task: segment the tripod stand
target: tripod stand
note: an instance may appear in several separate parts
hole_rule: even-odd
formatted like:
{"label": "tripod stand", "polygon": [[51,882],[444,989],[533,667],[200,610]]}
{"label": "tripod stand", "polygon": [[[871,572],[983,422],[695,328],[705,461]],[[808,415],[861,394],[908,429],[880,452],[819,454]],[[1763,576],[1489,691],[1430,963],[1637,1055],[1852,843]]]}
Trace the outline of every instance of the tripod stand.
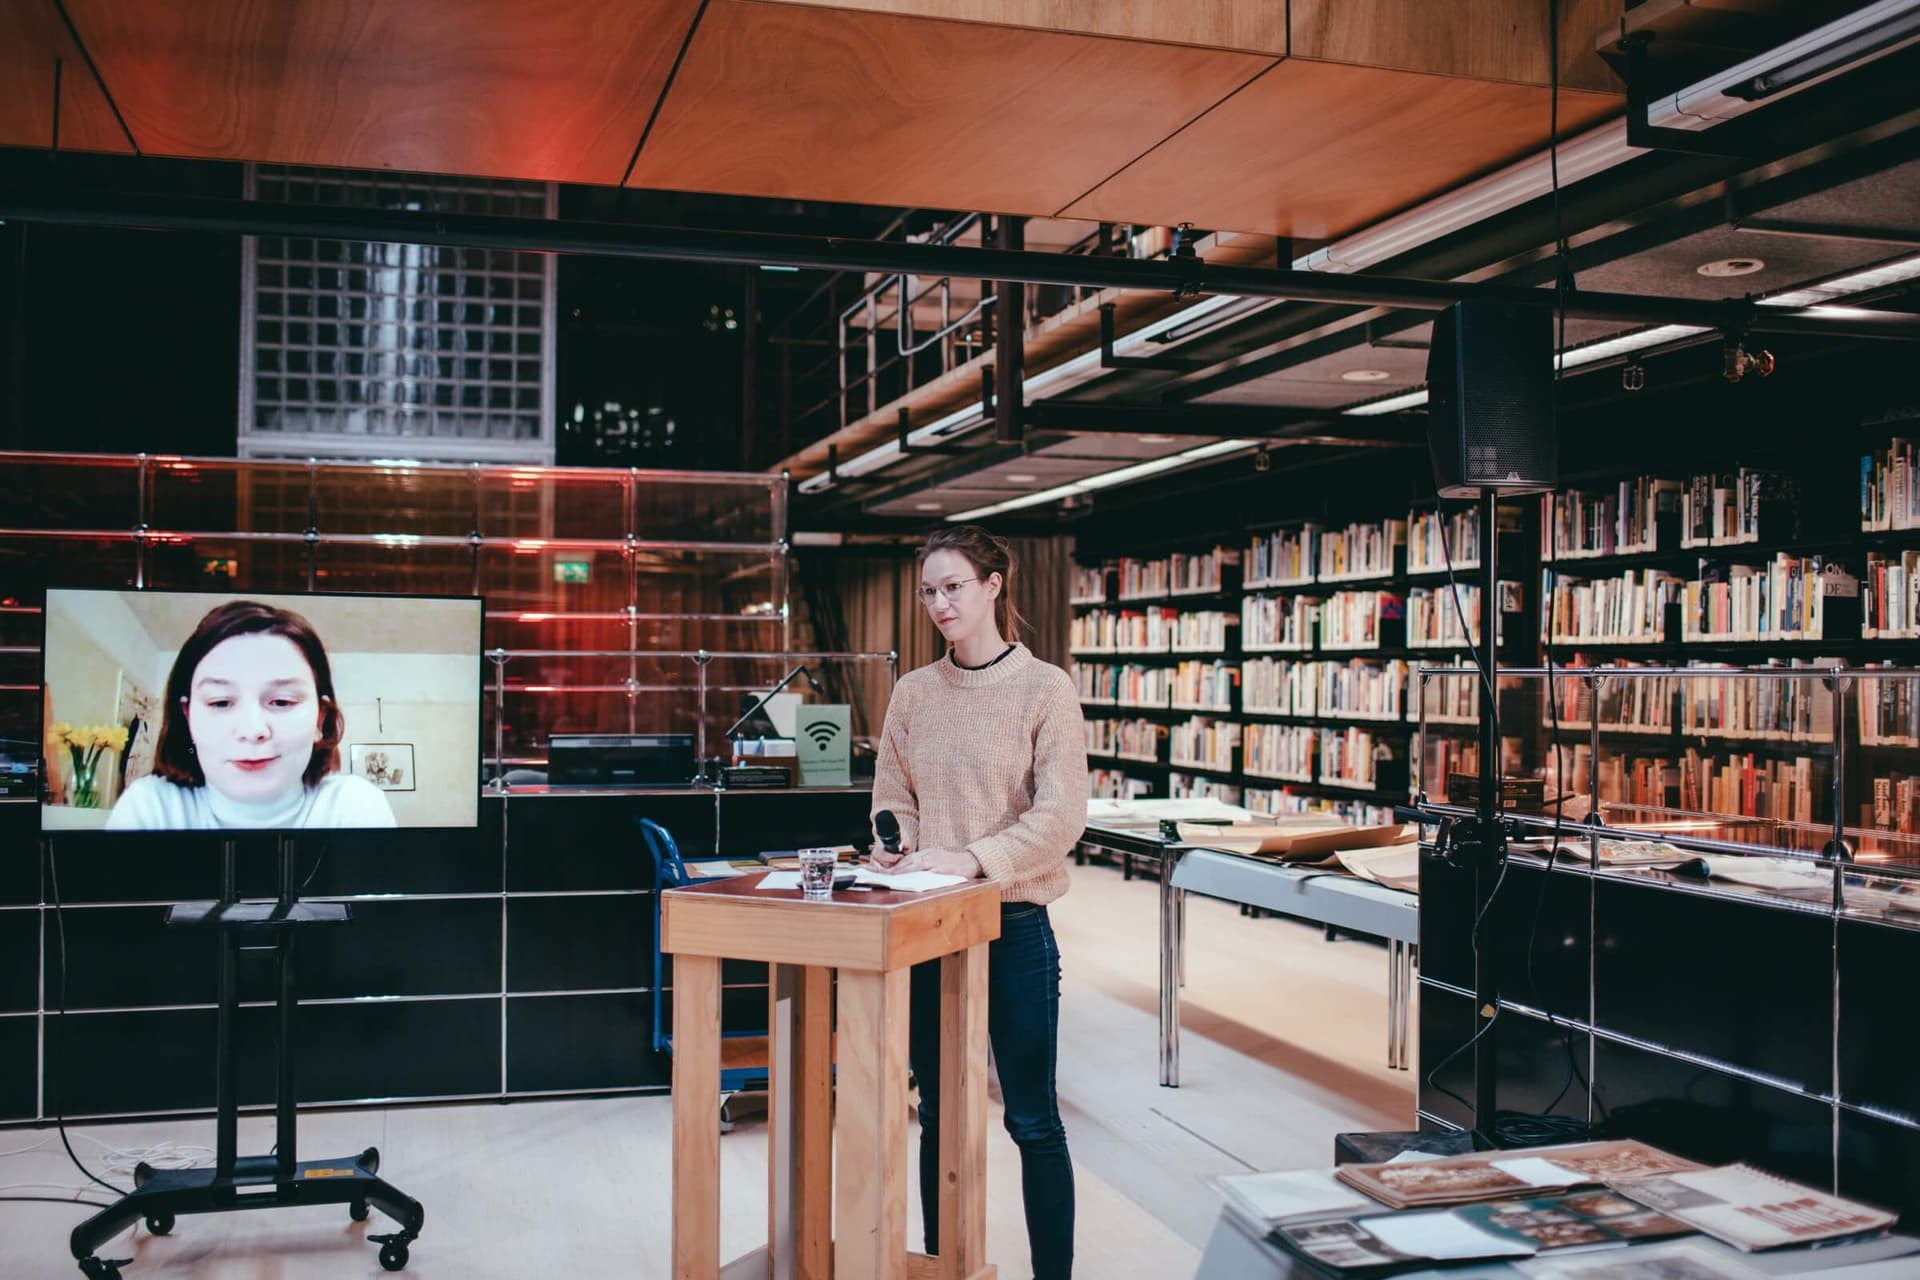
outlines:
{"label": "tripod stand", "polygon": [[[98,1258],[98,1247],[141,1219],[156,1236],[170,1233],[177,1215],[322,1204],[346,1204],[354,1221],[365,1221],[374,1206],[399,1223],[400,1231],[367,1237],[380,1245],[379,1263],[390,1272],[404,1268],[425,1216],[421,1205],[377,1176],[381,1156],[371,1147],[351,1158],[302,1162],[296,1159],[293,945],[297,929],[347,923],[351,913],[346,904],[302,903],[295,899],[293,838],[283,834],[278,841],[278,900],[269,904],[238,901],[235,840],[222,840],[221,898],[214,902],[181,903],[168,910],[169,927],[217,929],[221,939],[216,1040],[216,1162],[212,1169],[156,1170],[142,1162],[134,1171],[135,1190],[74,1228],[70,1248],[88,1280],[117,1280],[126,1261]],[[238,962],[242,952],[264,952],[272,958],[276,991],[276,1148],[273,1155],[244,1157],[237,1154],[238,1091],[235,1028],[239,1007]]]}

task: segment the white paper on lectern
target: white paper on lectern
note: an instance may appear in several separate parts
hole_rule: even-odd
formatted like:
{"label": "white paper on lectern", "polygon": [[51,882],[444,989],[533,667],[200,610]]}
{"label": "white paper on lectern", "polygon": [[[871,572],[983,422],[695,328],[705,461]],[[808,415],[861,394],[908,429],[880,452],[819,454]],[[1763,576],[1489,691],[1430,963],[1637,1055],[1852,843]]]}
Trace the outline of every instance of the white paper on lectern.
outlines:
{"label": "white paper on lectern", "polygon": [[[856,873],[855,884],[908,893],[924,892],[966,882],[964,877],[924,871],[891,876],[864,869]],[[801,888],[801,873],[797,871],[775,871],[767,874],[755,887],[760,890],[796,890]]]}

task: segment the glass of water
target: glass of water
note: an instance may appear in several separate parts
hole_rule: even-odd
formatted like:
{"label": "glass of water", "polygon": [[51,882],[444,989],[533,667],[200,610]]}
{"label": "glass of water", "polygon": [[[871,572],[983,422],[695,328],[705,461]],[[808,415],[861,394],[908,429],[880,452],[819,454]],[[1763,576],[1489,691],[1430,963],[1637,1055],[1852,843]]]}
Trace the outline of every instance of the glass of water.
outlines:
{"label": "glass of water", "polygon": [[837,862],[837,852],[831,848],[806,848],[797,851],[803,896],[807,900],[823,901],[830,899]]}

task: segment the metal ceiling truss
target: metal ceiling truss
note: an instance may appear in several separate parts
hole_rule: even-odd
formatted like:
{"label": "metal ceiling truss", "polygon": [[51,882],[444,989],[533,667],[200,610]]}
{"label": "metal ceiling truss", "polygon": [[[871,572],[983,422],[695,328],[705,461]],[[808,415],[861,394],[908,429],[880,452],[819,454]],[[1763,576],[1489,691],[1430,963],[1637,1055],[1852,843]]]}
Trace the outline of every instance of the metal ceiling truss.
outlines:
{"label": "metal ceiling truss", "polygon": [[[1553,293],[1526,287],[1373,275],[1336,275],[1280,268],[1216,266],[1197,259],[1133,259],[717,230],[634,226],[511,217],[289,205],[236,199],[89,191],[12,190],[0,192],[0,219],[89,226],[354,239],[742,266],[783,265],[822,270],[897,273],[1158,292],[1179,296],[1206,293],[1433,311],[1467,300],[1532,309],[1552,308]],[[1681,324],[1759,332],[1908,340],[1920,339],[1920,316],[1897,313],[1826,315],[1819,309],[1760,309],[1745,303],[1581,291],[1567,298],[1568,316],[1628,323]]]}

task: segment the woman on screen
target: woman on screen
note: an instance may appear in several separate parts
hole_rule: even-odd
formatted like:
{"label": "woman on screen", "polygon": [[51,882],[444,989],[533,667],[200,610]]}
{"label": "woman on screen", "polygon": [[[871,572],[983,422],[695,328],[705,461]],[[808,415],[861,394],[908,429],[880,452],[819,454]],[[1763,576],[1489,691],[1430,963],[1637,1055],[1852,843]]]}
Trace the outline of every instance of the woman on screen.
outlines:
{"label": "woman on screen", "polygon": [[179,652],[167,681],[153,775],[130,784],[109,815],[108,830],[169,830],[392,827],[397,824],[384,794],[367,780],[338,772],[344,717],[337,702],[327,653],[314,627],[301,615],[254,601],[232,601],[208,611]]}

